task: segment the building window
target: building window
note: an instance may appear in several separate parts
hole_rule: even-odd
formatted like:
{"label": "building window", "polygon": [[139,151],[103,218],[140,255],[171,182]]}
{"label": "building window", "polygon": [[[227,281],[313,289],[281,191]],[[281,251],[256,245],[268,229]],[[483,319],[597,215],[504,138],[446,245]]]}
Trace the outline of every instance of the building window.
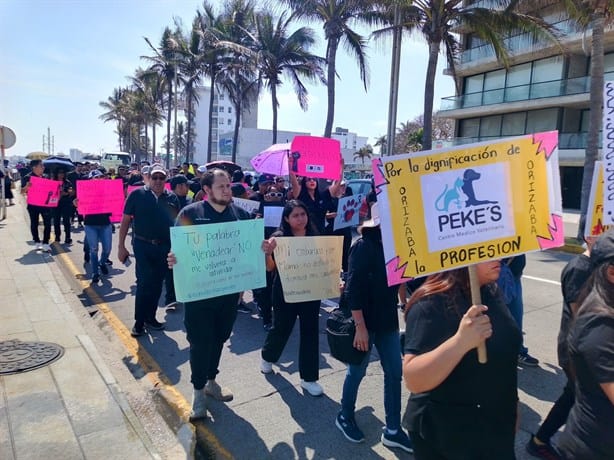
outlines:
{"label": "building window", "polygon": [[219,106],[218,111],[221,112],[219,113],[224,112],[224,108],[223,106]]}
{"label": "building window", "polygon": [[472,119],[468,119],[460,120],[459,127],[459,131],[460,137],[465,138],[479,138],[479,134],[480,118],[474,118]]}
{"label": "building window", "polygon": [[229,106],[228,108],[228,112],[229,114],[232,113],[232,107]]}
{"label": "building window", "polygon": [[224,94],[219,94],[219,100],[224,100]]}
{"label": "building window", "polygon": [[499,137],[501,130],[501,121],[502,117],[498,115],[497,116],[483,117],[480,126],[480,138],[491,137]]}
{"label": "building window", "polygon": [[526,133],[535,133],[554,130],[557,129],[558,113],[558,108],[551,108],[549,109],[537,110],[528,112],[527,116]]}
{"label": "building window", "polygon": [[525,133],[526,112],[515,113],[507,114],[503,115],[502,123],[501,136],[510,136],[521,135]]}
{"label": "building window", "polygon": [[227,125],[231,125],[232,124],[232,120],[230,119],[227,120]]}

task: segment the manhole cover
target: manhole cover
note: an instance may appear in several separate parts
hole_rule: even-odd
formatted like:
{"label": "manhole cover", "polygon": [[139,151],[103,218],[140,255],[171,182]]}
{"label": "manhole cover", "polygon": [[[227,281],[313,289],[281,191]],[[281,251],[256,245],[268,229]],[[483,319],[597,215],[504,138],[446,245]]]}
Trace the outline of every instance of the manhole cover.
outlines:
{"label": "manhole cover", "polygon": [[64,353],[64,349],[57,344],[44,342],[23,342],[18,340],[0,341],[0,375],[13,374],[33,370],[51,363],[60,358]]}

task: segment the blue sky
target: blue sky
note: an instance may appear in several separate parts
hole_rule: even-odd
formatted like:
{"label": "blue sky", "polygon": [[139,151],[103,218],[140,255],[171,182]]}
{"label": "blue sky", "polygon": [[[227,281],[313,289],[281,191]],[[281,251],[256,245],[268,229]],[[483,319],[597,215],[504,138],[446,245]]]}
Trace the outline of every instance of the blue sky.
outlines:
{"label": "blue sky", "polygon": [[[23,155],[42,148],[42,137],[50,126],[55,143],[55,152],[68,153],[70,148],[79,148],[86,152],[114,151],[118,149],[114,123],[104,123],[98,118],[102,111],[98,104],[109,97],[115,87],[125,86],[137,67],[148,65],[140,56],[151,54],[143,36],[157,44],[165,26],[172,26],[174,17],[180,18],[185,26],[189,25],[202,1],[192,0],[0,0],[0,123],[14,130],[17,137],[16,146],[6,151],[6,155]],[[336,106],[334,126],[341,126],[373,140],[386,132],[390,65],[390,41],[380,41],[369,45],[370,85],[366,94],[359,77],[357,66],[341,47],[338,54],[338,73]],[[423,42],[404,38],[397,123],[412,119],[422,113],[424,78],[426,72],[427,48]],[[309,85],[310,96],[309,111],[300,111],[290,84],[284,84],[280,91],[279,129],[309,131],[314,135],[322,135],[326,116],[326,87]],[[452,78],[442,75],[441,55],[436,84],[435,109],[439,107],[441,98],[454,94]],[[259,101],[258,128],[271,129],[272,121],[269,94],[265,92]],[[320,37],[314,52],[324,55],[325,44],[319,24],[311,24]],[[219,12],[223,0],[215,0]]]}

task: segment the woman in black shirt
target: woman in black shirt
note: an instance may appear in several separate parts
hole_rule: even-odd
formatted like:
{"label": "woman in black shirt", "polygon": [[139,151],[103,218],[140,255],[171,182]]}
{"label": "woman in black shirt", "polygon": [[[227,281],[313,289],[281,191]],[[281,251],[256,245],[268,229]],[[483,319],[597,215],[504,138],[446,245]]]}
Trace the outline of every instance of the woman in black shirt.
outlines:
{"label": "woman in black shirt", "polygon": [[[471,305],[468,270],[464,268],[431,275],[414,293],[408,302],[406,312],[405,354],[403,368],[406,385],[412,393],[408,404],[405,420],[413,442],[416,459],[459,460],[511,460],[515,458],[514,449],[515,426],[517,414],[517,356],[521,338],[520,331],[504,303],[496,283],[500,270],[500,262],[496,260],[477,264],[476,269],[483,305]],[[489,361],[483,365],[478,362],[476,347],[485,340]]]}
{"label": "woman in black shirt", "polygon": [[325,222],[326,210],[325,205],[318,188],[318,182],[316,178],[302,177],[299,181],[294,173],[290,171],[289,175],[292,187],[291,192],[293,198],[302,202],[308,211],[312,223],[320,234],[324,234],[325,230]]}

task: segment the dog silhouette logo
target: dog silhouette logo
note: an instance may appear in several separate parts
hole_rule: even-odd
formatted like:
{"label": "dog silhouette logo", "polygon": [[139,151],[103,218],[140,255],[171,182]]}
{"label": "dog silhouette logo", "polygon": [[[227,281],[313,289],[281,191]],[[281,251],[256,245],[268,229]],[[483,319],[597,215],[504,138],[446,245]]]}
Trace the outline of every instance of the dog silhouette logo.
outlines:
{"label": "dog silhouette logo", "polygon": [[481,200],[476,198],[474,187],[474,182],[481,178],[481,174],[472,169],[466,169],[461,177],[456,178],[452,185],[446,184],[443,191],[437,197],[435,201],[435,210],[442,212],[447,212],[461,209],[463,207],[461,203],[461,194],[465,196],[464,207],[480,206],[487,204],[497,204],[499,201]]}

